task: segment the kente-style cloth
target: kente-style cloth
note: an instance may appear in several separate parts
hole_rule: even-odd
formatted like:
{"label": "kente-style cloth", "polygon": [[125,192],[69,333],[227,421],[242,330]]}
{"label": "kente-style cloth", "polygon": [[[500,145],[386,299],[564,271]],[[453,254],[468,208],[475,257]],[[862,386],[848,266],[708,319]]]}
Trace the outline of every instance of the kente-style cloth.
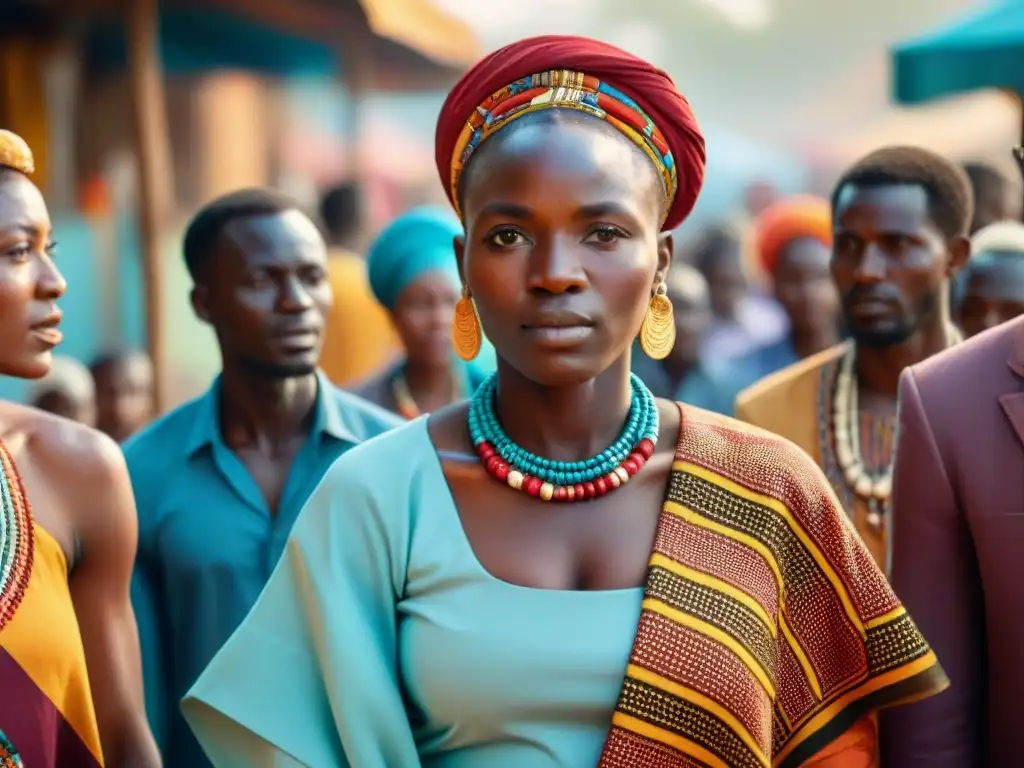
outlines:
{"label": "kente-style cloth", "polygon": [[8,768],[101,768],[103,760],[81,637],[69,591],[67,565],[60,544],[34,522],[17,470],[7,449],[0,443],[0,600],[0,766]]}
{"label": "kente-style cloth", "polygon": [[601,768],[709,766],[735,768],[803,765],[869,711],[940,692],[949,684],[934,655],[852,529],[826,478],[801,450],[778,437],[724,418],[687,410],[650,564],[642,615]]}
{"label": "kente-style cloth", "polygon": [[828,200],[814,196],[800,195],[781,200],[769,206],[756,218],[754,236],[755,251],[766,274],[774,276],[782,250],[790,243],[797,239],[812,238],[830,247],[832,243],[832,227],[831,206]]}
{"label": "kente-style cloth", "polygon": [[366,259],[370,286],[378,301],[392,312],[401,293],[420,276],[428,272],[436,271],[446,273],[458,286],[459,280],[453,243],[454,238],[463,232],[458,220],[448,210],[425,206],[412,209],[395,219],[383,229],[370,246]]}
{"label": "kente-style cloth", "polygon": [[254,768],[262,765],[456,767],[593,766],[604,768],[757,768],[810,765],[874,766],[874,744],[848,738],[872,709],[930,695],[948,684],[933,654],[847,521],[825,477],[801,450],[775,435],[683,405],[682,424],[644,588],[591,592],[524,588],[501,581],[484,570],[465,534],[424,419],[417,420],[357,447],[332,466],[296,524],[285,554],[251,613],[206,669],[183,703],[183,711],[215,767]]}
{"label": "kente-style cloth", "polygon": [[[853,492],[840,463],[834,414],[836,389],[842,361],[852,348],[852,342],[846,341],[792,364],[752,384],[737,395],[733,415],[744,422],[786,438],[805,451],[824,472],[853,525],[878,565],[884,569],[887,565],[886,520],[880,526],[871,524],[870,506],[866,500]],[[868,413],[861,413],[860,423],[863,433],[873,435],[872,439],[862,441],[864,465],[873,472],[880,472],[891,463],[895,443],[894,422],[875,419]]]}
{"label": "kente-style cloth", "polygon": [[459,211],[459,179],[474,151],[492,134],[524,114],[547,108],[573,109],[597,117],[616,127],[646,154],[661,174],[668,202],[664,230],[676,228],[691,212],[703,183],[705,163],[705,142],[688,103],[665,72],[610,44],[582,37],[551,35],[524,39],[493,52],[470,69],[450,92],[440,112],[435,141],[435,157],[440,178],[456,211]]}

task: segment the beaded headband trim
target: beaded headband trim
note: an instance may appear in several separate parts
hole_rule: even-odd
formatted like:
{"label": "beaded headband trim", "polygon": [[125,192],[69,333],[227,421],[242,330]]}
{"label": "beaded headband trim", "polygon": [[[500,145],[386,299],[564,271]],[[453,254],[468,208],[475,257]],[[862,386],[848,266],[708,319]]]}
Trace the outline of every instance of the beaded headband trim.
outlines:
{"label": "beaded headband trim", "polygon": [[0,166],[10,168],[26,175],[32,174],[35,170],[33,154],[25,140],[11,131],[0,129]]}
{"label": "beaded headband trim", "polygon": [[607,83],[583,73],[564,70],[552,70],[525,77],[506,86],[488,97],[469,117],[453,150],[450,182],[451,198],[460,218],[458,187],[461,175],[473,152],[490,136],[515,119],[531,112],[549,108],[575,109],[609,122],[641,149],[655,165],[662,179],[667,198],[666,211],[671,210],[677,189],[677,171],[670,148],[661,131],[635,101]]}

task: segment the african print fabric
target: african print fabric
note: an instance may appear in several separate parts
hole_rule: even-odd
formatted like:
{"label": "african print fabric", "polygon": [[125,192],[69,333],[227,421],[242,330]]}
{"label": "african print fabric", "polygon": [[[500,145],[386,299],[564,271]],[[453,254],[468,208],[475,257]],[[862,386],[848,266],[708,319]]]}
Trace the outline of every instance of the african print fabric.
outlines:
{"label": "african print fabric", "polygon": [[932,695],[949,685],[936,659],[854,531],[825,477],[808,456],[791,443],[764,432],[687,408],[667,495],[656,536],[637,635],[600,768],[655,768],[800,766],[871,710]]}
{"label": "african print fabric", "polygon": [[60,545],[33,521],[29,504],[13,461],[5,446],[0,442],[0,646],[0,768],[99,768],[103,763],[78,623],[69,593],[67,566]]}
{"label": "african print fabric", "polygon": [[677,190],[677,168],[666,138],[638,103],[610,84],[585,73],[562,70],[552,70],[521,78],[499,90],[486,99],[470,117],[456,143],[451,165],[450,196],[460,216],[458,186],[462,173],[474,151],[490,136],[513,120],[535,111],[557,107],[584,112],[611,124],[645,153],[655,166],[662,180],[667,198],[667,209],[671,209]]}

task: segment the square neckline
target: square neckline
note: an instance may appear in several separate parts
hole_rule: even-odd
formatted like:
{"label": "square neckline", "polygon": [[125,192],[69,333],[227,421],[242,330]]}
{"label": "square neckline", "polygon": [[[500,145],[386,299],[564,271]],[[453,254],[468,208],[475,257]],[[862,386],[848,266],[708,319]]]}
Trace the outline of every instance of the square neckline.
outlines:
{"label": "square neckline", "polygon": [[[452,452],[440,451],[435,444],[429,430],[429,415],[423,415],[409,424],[409,428],[417,430],[430,456],[430,480],[438,487],[430,489],[430,495],[441,500],[443,511],[455,532],[459,547],[470,566],[486,581],[507,590],[528,595],[587,596],[579,599],[591,599],[615,597],[641,598],[646,589],[646,574],[643,584],[639,586],[596,590],[572,589],[552,589],[520,585],[500,578],[491,573],[479,559],[465,530],[458,507],[443,468],[442,457],[448,455],[454,458],[459,455]],[[686,420],[683,403],[674,403],[680,410],[680,424],[676,444],[677,446]],[[664,514],[667,492],[659,511],[659,517]]]}

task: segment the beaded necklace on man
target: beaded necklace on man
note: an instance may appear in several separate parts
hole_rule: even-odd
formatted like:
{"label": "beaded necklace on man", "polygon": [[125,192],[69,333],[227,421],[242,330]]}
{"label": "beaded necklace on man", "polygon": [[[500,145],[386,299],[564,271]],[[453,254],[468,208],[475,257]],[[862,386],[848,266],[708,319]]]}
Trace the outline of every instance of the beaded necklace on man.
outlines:
{"label": "beaded necklace on man", "polygon": [[617,489],[638,473],[654,452],[659,433],[659,415],[654,396],[636,375],[631,375],[631,404],[624,428],[612,445],[593,457],[573,462],[562,462],[537,456],[513,442],[501,426],[496,407],[497,379],[493,373],[478,389],[470,402],[469,423],[470,435],[479,456],[491,476],[517,490],[546,501],[571,502],[593,499]]}
{"label": "beaded necklace on man", "polygon": [[[866,503],[868,508],[867,523],[877,529],[882,527],[891,494],[893,462],[892,449],[895,442],[895,417],[869,420],[866,430],[858,402],[859,395],[856,368],[856,347],[852,344],[839,361],[831,405],[831,431],[834,441],[835,460],[849,491]],[[863,437],[865,433],[873,444],[880,433],[883,438],[881,450],[871,452],[876,456],[866,457],[863,450]],[[950,329],[947,340],[947,347],[955,344],[962,339],[957,331]]]}

